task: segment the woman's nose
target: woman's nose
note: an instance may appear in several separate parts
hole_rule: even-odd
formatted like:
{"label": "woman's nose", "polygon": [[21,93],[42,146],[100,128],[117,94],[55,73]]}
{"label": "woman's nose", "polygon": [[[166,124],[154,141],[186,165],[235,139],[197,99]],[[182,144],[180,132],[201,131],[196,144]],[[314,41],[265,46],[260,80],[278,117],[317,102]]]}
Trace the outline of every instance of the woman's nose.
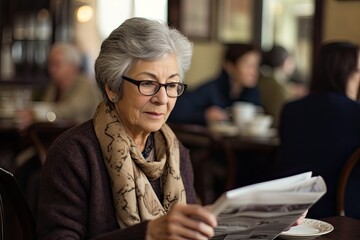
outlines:
{"label": "woman's nose", "polygon": [[153,97],[154,101],[155,101],[160,104],[166,104],[168,100],[168,96],[166,90],[164,86],[161,86],[159,90]]}

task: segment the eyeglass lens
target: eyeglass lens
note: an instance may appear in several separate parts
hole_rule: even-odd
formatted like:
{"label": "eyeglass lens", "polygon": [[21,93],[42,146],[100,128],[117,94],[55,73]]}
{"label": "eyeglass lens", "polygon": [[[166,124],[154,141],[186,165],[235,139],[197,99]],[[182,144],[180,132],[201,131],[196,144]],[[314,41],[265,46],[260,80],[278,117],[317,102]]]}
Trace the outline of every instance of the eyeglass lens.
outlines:
{"label": "eyeglass lens", "polygon": [[180,96],[183,93],[185,86],[179,83],[171,83],[164,85],[154,81],[144,81],[146,82],[141,82],[139,89],[142,94],[148,95],[152,95],[157,93],[161,87],[162,86],[164,86],[169,97],[176,97]]}

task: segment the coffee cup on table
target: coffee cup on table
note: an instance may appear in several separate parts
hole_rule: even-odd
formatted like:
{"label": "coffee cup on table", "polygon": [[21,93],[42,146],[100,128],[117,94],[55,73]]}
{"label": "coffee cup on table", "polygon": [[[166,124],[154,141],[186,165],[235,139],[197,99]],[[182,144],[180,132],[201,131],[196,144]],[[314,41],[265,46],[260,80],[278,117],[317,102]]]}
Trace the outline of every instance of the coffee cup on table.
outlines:
{"label": "coffee cup on table", "polygon": [[248,135],[255,136],[266,136],[268,133],[273,122],[273,118],[271,115],[259,114],[258,114],[249,122],[247,123],[246,127],[246,131]]}
{"label": "coffee cup on table", "polygon": [[33,102],[32,105],[32,110],[34,118],[35,121],[42,122],[51,122],[55,121],[56,117],[55,113],[52,110],[52,106],[50,103],[44,102]]}
{"label": "coffee cup on table", "polygon": [[262,108],[252,103],[248,102],[244,102],[238,101],[240,102],[235,102],[232,106],[231,111],[232,109],[232,117],[234,125],[238,127],[240,131],[244,131],[248,122],[252,121],[255,116],[260,112],[262,112]]}

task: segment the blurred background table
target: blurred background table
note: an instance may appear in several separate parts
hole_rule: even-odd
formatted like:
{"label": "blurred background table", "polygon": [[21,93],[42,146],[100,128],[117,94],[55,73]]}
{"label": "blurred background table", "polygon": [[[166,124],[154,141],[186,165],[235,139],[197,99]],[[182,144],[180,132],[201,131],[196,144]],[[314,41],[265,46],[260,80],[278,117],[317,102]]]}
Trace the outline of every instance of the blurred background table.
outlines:
{"label": "blurred background table", "polygon": [[20,130],[17,126],[16,122],[12,119],[1,119],[0,124],[0,165],[7,170],[14,173],[14,169],[21,163],[14,162],[16,161],[16,156],[24,150],[32,146],[39,156],[42,163],[44,162],[47,150],[56,138],[63,132],[69,128],[77,124],[77,122],[65,120],[58,120],[54,122],[35,122],[26,129]]}
{"label": "blurred background table", "polygon": [[[236,134],[226,134],[216,133],[210,130],[207,126],[188,124],[168,123],[179,139],[189,150],[194,169],[195,179],[195,187],[203,203],[207,204],[212,202],[224,191],[245,185],[265,180],[271,173],[275,164],[277,149],[279,142],[277,136],[267,137],[247,137]],[[244,178],[247,182],[239,182],[239,178]]]}
{"label": "blurred background table", "polygon": [[[257,137],[243,136],[239,135],[230,137],[225,135],[213,135],[213,136],[224,151],[228,164],[227,179],[225,187],[225,190],[229,190],[234,188],[239,187],[237,180],[239,174],[238,170],[243,166],[246,166],[251,161],[257,161],[260,165],[258,171],[252,168],[253,172],[249,172],[250,175],[254,175],[258,174],[263,176],[256,176],[258,177],[256,181],[265,181],[273,173],[276,163],[277,152],[279,144],[279,140],[277,136],[269,137]],[[252,180],[250,176],[248,182],[244,182],[243,185],[252,184]],[[247,168],[243,170],[246,172]]]}
{"label": "blurred background table", "polygon": [[22,149],[25,144],[26,146],[28,142],[25,136],[20,132],[15,123],[10,119],[6,119],[4,118],[0,120],[0,165],[5,169],[11,172],[14,172],[15,168],[14,158],[17,153]]}

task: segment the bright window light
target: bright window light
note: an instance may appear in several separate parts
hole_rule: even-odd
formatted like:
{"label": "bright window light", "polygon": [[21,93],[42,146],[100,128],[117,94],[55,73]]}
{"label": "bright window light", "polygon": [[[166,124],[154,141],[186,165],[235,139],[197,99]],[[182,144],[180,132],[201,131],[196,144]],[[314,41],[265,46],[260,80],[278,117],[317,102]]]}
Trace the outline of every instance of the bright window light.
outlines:
{"label": "bright window light", "polygon": [[143,17],[160,20],[166,22],[167,22],[167,0],[150,0],[152,1],[146,0],[134,0],[134,16]]}
{"label": "bright window light", "polygon": [[93,15],[93,11],[92,7],[85,5],[86,6],[82,6],[78,8],[77,13],[77,17],[78,21],[84,23],[89,21]]}
{"label": "bright window light", "polygon": [[131,17],[144,17],[158,20],[162,21],[167,22],[167,0],[106,0],[97,0],[97,20],[101,39],[105,39],[111,32],[111,31],[118,27],[122,22]]}

